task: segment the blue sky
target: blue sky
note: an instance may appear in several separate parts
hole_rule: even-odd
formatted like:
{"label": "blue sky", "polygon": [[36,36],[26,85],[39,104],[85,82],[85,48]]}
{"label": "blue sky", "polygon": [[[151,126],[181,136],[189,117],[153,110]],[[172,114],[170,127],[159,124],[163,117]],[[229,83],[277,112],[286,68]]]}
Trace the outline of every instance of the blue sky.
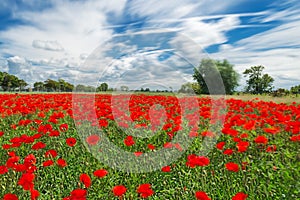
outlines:
{"label": "blue sky", "polygon": [[[82,83],[96,86],[99,82],[107,82],[112,87],[127,85],[132,89],[143,87],[164,88],[171,88],[178,89],[183,82],[192,81],[193,67],[198,65],[202,58],[226,59],[235,66],[236,70],[241,74],[245,69],[255,65],[265,65],[265,71],[275,78],[274,84],[276,88],[282,87],[287,88],[300,84],[300,5],[299,1],[293,0],[282,1],[276,0],[236,0],[181,0],[153,0],[149,1],[135,0],[88,1],[78,0],[52,0],[48,1],[26,0],[1,0],[0,5],[0,70],[14,74],[32,84],[36,81],[43,81],[49,78],[54,79],[62,78],[75,84]],[[245,79],[242,75],[239,90],[245,86]]]}

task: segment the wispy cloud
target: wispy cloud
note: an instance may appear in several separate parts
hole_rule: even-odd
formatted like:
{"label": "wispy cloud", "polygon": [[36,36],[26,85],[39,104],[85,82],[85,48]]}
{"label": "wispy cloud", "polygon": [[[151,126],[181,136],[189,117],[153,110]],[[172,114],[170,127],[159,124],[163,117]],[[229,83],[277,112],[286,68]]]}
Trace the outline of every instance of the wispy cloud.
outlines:
{"label": "wispy cloud", "polygon": [[[300,42],[298,38],[300,31],[300,14],[296,14],[290,15],[290,13],[286,12],[284,23],[275,28],[249,37],[241,40],[233,44],[221,46],[220,51],[212,55],[213,56],[219,58],[224,58],[228,59],[235,64],[240,73],[241,73],[247,68],[254,65],[264,65],[266,68],[266,72],[273,76],[275,79],[275,86],[288,88],[292,86],[300,83],[300,77],[299,79],[300,69],[299,67],[300,63]],[[263,23],[266,19],[262,19]],[[269,15],[274,17],[274,14]]]}
{"label": "wispy cloud", "polygon": [[[300,7],[298,1],[290,0],[280,4],[276,3],[271,4],[268,9],[257,12],[239,12],[239,5],[243,5],[248,0],[236,1],[232,0],[180,1],[157,0],[147,1],[138,0],[132,1],[121,0],[101,1],[61,1],[53,0],[42,3],[44,1],[23,1],[18,4],[5,0],[0,3],[0,13],[2,8],[9,11],[13,19],[21,22],[6,27],[0,31],[0,56],[2,60],[0,64],[4,70],[12,72],[27,79],[28,82],[39,80],[44,80],[48,77],[57,78],[62,77],[71,82],[73,78],[78,82],[89,84],[95,83],[107,68],[106,77],[110,85],[116,82],[113,78],[122,77],[122,81],[133,81],[140,82],[157,80],[180,86],[181,82],[172,77],[181,77],[180,81],[191,80],[192,66],[199,64],[201,58],[209,57],[221,59],[225,58],[234,64],[240,73],[249,66],[261,64],[267,66],[266,71],[275,77],[277,87],[288,87],[298,80],[300,59],[299,48]],[[270,27],[263,32],[253,34],[233,42],[230,41],[231,31],[236,30],[244,30],[235,34],[241,33],[246,30],[255,29],[262,27]],[[213,54],[207,55],[204,50],[213,45],[220,45],[219,50]],[[169,57],[162,59],[162,52],[172,52]]]}
{"label": "wispy cloud", "polygon": [[33,40],[32,45],[35,48],[47,50],[54,51],[62,51],[65,49],[57,42],[59,41],[45,41],[37,40]]}

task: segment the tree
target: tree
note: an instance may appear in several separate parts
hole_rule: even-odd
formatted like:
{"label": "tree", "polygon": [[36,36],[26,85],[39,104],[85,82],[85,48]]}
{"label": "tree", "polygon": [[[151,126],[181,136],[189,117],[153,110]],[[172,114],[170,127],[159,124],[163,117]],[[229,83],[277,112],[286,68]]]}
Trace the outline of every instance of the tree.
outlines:
{"label": "tree", "polygon": [[300,95],[300,85],[295,86],[291,87],[290,91],[292,95],[293,94],[296,95],[297,97],[299,93]]}
{"label": "tree", "polygon": [[49,91],[57,91],[59,88],[59,82],[56,81],[51,79],[47,79],[44,83],[44,85],[48,92]]}
{"label": "tree", "polygon": [[25,88],[28,84],[22,79],[18,81],[19,85],[19,92],[21,92],[24,88],[24,86]]}
{"label": "tree", "polygon": [[60,91],[69,92],[70,92],[74,89],[74,85],[73,85],[62,79],[59,79],[58,82]]}
{"label": "tree", "polygon": [[178,92],[181,93],[188,93],[193,94],[191,93],[199,94],[201,93],[201,89],[199,84],[195,82],[191,83],[193,82],[188,82],[184,84],[183,84],[179,90]]}
{"label": "tree", "polygon": [[212,87],[215,91],[210,91],[214,93],[218,93],[222,94],[223,93],[222,88],[220,85],[220,81],[217,80],[220,75],[223,82],[226,94],[233,94],[233,93],[238,85],[238,80],[239,76],[238,74],[234,69],[232,64],[231,64],[226,60],[221,61],[210,59],[203,59],[200,64],[199,67],[194,69],[194,73],[193,77],[195,81],[196,80],[199,85],[201,89],[201,93],[205,94],[209,94],[210,92],[208,86],[208,85]]}
{"label": "tree", "polygon": [[108,89],[108,84],[106,83],[101,83],[100,86],[99,85],[96,89],[97,92],[102,91],[107,91]]}
{"label": "tree", "polygon": [[34,90],[39,92],[40,91],[44,89],[44,83],[42,82],[36,82],[32,85],[34,86]]}
{"label": "tree", "polygon": [[75,89],[77,92],[85,92],[85,88],[86,88],[84,85],[80,84],[76,86]]}
{"label": "tree", "polygon": [[260,66],[253,66],[249,69],[247,69],[242,73],[249,79],[245,82],[247,83],[246,90],[246,92],[249,92],[253,94],[258,94],[267,93],[271,92],[273,88],[272,83],[273,85],[274,80],[272,77],[267,74],[263,74],[264,66]]}
{"label": "tree", "polygon": [[20,87],[20,85],[18,77],[17,77],[13,75],[11,75],[5,72],[2,72],[1,75],[1,86],[4,91],[9,91],[13,90],[18,87]]}

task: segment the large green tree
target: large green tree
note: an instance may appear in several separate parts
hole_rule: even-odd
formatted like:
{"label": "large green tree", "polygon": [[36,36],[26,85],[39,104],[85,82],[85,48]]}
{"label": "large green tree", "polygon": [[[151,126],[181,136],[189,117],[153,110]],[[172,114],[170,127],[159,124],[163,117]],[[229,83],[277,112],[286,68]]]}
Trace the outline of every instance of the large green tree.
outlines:
{"label": "large green tree", "polygon": [[22,79],[18,81],[19,89],[20,93],[24,88],[25,87],[29,84],[27,83]]}
{"label": "large green tree", "polygon": [[106,83],[101,83],[100,86],[99,85],[96,89],[97,92],[103,91],[107,91],[108,89],[108,84]]}
{"label": "large green tree", "polygon": [[44,83],[42,82],[36,82],[32,85],[34,86],[34,90],[40,92],[38,91],[43,91],[45,86],[44,87]]}
{"label": "large green tree", "polygon": [[270,75],[262,73],[265,68],[265,67],[260,65],[258,66],[253,66],[249,69],[246,69],[243,73],[245,77],[248,77],[248,80],[246,81],[247,85],[246,88],[246,92],[249,92],[253,94],[258,94],[267,93],[271,92],[273,88],[273,84],[274,80]]}
{"label": "large green tree", "polygon": [[27,85],[27,83],[23,80],[21,80],[17,77],[13,75],[9,74],[6,72],[0,72],[0,85],[4,91],[11,91],[16,89],[17,88],[21,89]]}
{"label": "large green tree", "polygon": [[56,81],[51,79],[46,79],[48,80],[44,81],[44,85],[48,92],[49,91],[57,91],[59,88],[60,87],[59,82]]}
{"label": "large green tree", "polygon": [[68,82],[63,79],[59,79],[58,82],[60,90],[61,91],[65,92],[69,92],[73,91],[74,87],[74,85]]}
{"label": "large green tree", "polygon": [[[197,81],[200,86],[201,90],[201,93],[205,94],[216,93],[223,93],[222,89],[222,85],[219,85],[223,83],[226,94],[233,94],[233,93],[238,85],[238,80],[239,76],[237,72],[234,70],[234,66],[231,64],[226,60],[221,61],[217,60],[209,59],[203,59],[198,67],[194,69],[194,73],[193,78]],[[208,91],[210,90],[208,86],[209,85],[211,89],[212,87],[214,91]],[[223,79],[219,81],[220,78]]]}

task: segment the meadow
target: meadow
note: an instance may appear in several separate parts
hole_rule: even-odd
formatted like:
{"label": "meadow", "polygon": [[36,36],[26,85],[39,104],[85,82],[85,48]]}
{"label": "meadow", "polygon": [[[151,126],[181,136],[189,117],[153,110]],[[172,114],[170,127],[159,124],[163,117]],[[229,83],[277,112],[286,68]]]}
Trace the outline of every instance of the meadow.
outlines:
{"label": "meadow", "polygon": [[[74,95],[65,93],[55,94],[0,94],[0,198],[5,200],[18,199],[62,199],[66,200],[101,199],[226,199],[240,200],[247,199],[300,199],[300,152],[300,104],[293,98],[273,102],[274,98],[262,101],[258,98],[229,97],[214,100],[208,96],[199,97],[137,94],[129,95],[96,94],[95,96],[87,94]],[[128,156],[124,159],[118,151],[110,152],[108,144],[116,146]],[[167,156],[163,159],[160,155]]]}

